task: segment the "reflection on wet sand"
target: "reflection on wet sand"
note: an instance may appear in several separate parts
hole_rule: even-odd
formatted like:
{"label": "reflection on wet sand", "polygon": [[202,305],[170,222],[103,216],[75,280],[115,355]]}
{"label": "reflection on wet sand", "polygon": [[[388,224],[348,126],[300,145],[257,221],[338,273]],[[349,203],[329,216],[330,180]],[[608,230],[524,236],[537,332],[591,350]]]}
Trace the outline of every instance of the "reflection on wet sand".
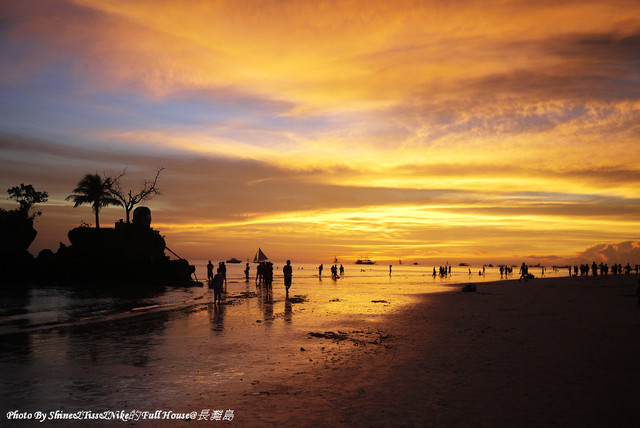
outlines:
{"label": "reflection on wet sand", "polygon": [[[154,296],[111,296],[81,292],[50,290],[33,290],[14,299],[12,306],[3,313],[4,327],[17,329],[23,320],[31,329],[19,334],[2,334],[3,346],[0,352],[0,376],[3,380],[0,397],[3,408],[53,410],[63,406],[68,409],[90,408],[104,410],[137,406],[170,406],[174,403],[189,403],[194,392],[215,402],[224,391],[247,391],[247,383],[280,373],[303,373],[323,360],[338,358],[353,341],[344,340],[332,347],[310,341],[309,332],[361,332],[363,323],[379,320],[379,315],[399,310],[414,299],[413,293],[445,289],[450,286],[415,272],[406,278],[399,267],[392,277],[376,275],[375,271],[340,277],[337,281],[321,281],[316,274],[296,274],[288,297],[280,277],[275,278],[273,288],[259,287],[230,277],[222,304],[212,305],[213,293],[208,287],[185,290],[173,290]],[[52,307],[50,297],[57,297],[56,303],[64,304],[62,324],[34,324],[34,318],[47,315]],[[119,307],[126,312],[113,315]],[[40,313],[30,316],[35,307]]]}
{"label": "reflection on wet sand", "polygon": [[225,304],[217,304],[209,303],[208,306],[208,311],[212,330],[219,334],[223,333],[224,329],[224,318],[225,314],[226,306]]}

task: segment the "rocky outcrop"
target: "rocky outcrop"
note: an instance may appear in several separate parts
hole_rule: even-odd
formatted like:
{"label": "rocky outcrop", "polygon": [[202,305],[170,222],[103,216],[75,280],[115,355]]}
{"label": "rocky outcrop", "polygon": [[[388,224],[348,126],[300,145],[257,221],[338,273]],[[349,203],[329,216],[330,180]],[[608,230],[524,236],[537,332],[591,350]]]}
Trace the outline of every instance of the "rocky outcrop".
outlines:
{"label": "rocky outcrop", "polygon": [[33,226],[33,219],[18,210],[8,211],[4,210],[0,210],[0,280],[11,281],[25,277],[32,269],[34,260],[32,255],[27,250],[36,237],[37,233]]}
{"label": "rocky outcrop", "polygon": [[185,260],[170,260],[165,253],[165,241],[158,231],[137,224],[116,223],[115,228],[97,228],[79,227],[67,232],[71,245],[67,247],[61,245],[57,252],[41,252],[36,261],[37,269],[41,280],[58,280],[66,282],[97,282],[118,284],[123,283],[161,285],[192,285],[191,275],[196,269]]}
{"label": "rocky outcrop", "polygon": [[79,227],[68,231],[68,238],[71,245],[67,246],[61,243],[57,251],[42,250],[35,261],[35,273],[40,281],[49,282],[99,284],[104,286],[126,284],[152,286],[159,285],[195,285],[190,276],[196,271],[185,259],[171,260],[165,253],[165,241],[159,232],[150,227],[151,219],[150,209],[144,207],[140,207],[134,211],[134,221],[131,225],[123,222],[116,223],[114,228],[101,228]]}

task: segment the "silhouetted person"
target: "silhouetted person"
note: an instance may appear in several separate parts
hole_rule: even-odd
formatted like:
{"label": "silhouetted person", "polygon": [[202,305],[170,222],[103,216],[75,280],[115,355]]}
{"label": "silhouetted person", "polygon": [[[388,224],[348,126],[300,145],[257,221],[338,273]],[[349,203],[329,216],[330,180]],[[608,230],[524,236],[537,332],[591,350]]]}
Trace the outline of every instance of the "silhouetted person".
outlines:
{"label": "silhouetted person", "polygon": [[248,262],[247,261],[246,266],[244,271],[245,275],[246,281],[247,283],[249,280],[250,266]]}
{"label": "silhouetted person", "polygon": [[212,284],[214,292],[214,304],[217,303],[221,303],[221,300],[224,283],[224,279],[220,273],[216,273],[214,277],[213,276]]}
{"label": "silhouetted person", "polygon": [[272,284],[273,280],[273,264],[270,262],[265,262],[263,269],[264,269],[263,275],[264,281],[265,286],[269,289],[271,289]]}
{"label": "silhouetted person", "polygon": [[292,267],[290,263],[290,260],[286,260],[286,264],[283,268],[284,282],[287,296],[288,295],[289,289],[292,283]]}
{"label": "silhouetted person", "polygon": [[592,276],[596,277],[597,276],[598,268],[597,263],[596,265],[595,261],[594,261],[591,267],[592,272]]}
{"label": "silhouetted person", "polygon": [[519,279],[519,281],[523,279],[524,277],[525,281],[527,281],[528,273],[528,269],[527,265],[523,262],[521,267],[520,270],[521,275]]}
{"label": "silhouetted person", "polygon": [[338,275],[338,270],[336,265],[332,265],[331,268],[332,279],[337,279]]}
{"label": "silhouetted person", "polygon": [[260,262],[257,267],[256,270],[256,285],[258,286],[262,284],[263,278],[264,266],[264,262]]}
{"label": "silhouetted person", "polygon": [[227,282],[226,274],[226,270],[227,272],[226,266],[224,262],[220,262],[219,264],[218,271],[222,276],[225,286]]}
{"label": "silhouetted person", "polygon": [[392,265],[389,265],[389,274],[391,277],[392,271]]}
{"label": "silhouetted person", "polygon": [[320,264],[318,268],[319,273],[319,277],[321,277],[322,276],[323,264]]}
{"label": "silhouetted person", "polygon": [[210,282],[213,278],[213,267],[214,267],[211,261],[212,260],[209,260],[207,266],[207,278]]}
{"label": "silhouetted person", "polygon": [[339,269],[340,274],[341,276],[344,275],[344,268],[342,264],[341,265]]}

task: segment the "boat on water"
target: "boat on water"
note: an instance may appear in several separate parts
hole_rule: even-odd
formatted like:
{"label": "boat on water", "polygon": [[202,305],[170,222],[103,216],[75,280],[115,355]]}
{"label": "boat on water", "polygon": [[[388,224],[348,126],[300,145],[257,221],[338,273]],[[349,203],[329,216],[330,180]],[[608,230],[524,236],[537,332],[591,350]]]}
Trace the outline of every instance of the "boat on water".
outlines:
{"label": "boat on water", "polygon": [[459,266],[464,267],[469,266],[469,264],[467,263],[459,263]]}
{"label": "boat on water", "polygon": [[260,262],[268,260],[268,258],[260,248],[259,248],[254,258],[253,262],[256,263],[260,263]]}
{"label": "boat on water", "polygon": [[375,261],[373,261],[367,258],[363,259],[360,259],[356,260],[355,264],[367,265],[371,265],[375,264]]}
{"label": "boat on water", "polygon": [[238,264],[236,263],[241,263],[241,260],[234,258],[230,258],[232,259],[227,260],[226,263],[233,263],[231,264],[235,263]]}

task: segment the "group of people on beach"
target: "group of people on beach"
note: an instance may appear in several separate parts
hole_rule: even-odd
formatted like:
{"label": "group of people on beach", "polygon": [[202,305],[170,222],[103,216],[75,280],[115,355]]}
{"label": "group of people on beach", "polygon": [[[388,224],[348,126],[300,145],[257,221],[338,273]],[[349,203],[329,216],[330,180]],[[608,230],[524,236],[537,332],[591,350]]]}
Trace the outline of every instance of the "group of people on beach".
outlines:
{"label": "group of people on beach", "polygon": [[[227,282],[226,274],[227,270],[224,262],[220,262],[215,275],[214,272],[214,266],[209,259],[207,266],[207,279],[214,292],[214,303],[221,303],[223,289]],[[256,268],[256,277],[255,282],[257,287],[263,286],[267,289],[271,289],[273,281],[273,263],[266,261],[261,261]],[[284,283],[287,294],[292,283],[292,268],[290,260],[286,260],[286,264],[283,268]],[[244,271],[246,283],[249,281],[250,267],[247,262]]]}
{"label": "group of people on beach", "polygon": [[217,269],[215,276],[213,272],[214,267],[210,259],[207,265],[207,278],[211,285],[213,289],[214,293],[214,303],[221,303],[223,289],[227,282],[226,274],[227,270],[224,262],[220,262]]}
{"label": "group of people on beach", "polygon": [[[332,278],[332,279],[336,279],[343,275],[344,275],[344,268],[342,263],[338,269],[337,264],[333,264],[330,269]],[[323,264],[320,264],[317,269],[318,269],[318,274],[319,278],[321,278],[323,269],[324,269]]]}
{"label": "group of people on beach", "polygon": [[[451,275],[451,266],[440,266],[439,269],[439,273],[440,277],[446,277],[447,275]],[[433,269],[432,275],[435,279],[436,275],[436,269],[434,266]]]}
{"label": "group of people on beach", "polygon": [[[273,263],[267,261],[263,261],[258,264],[257,269],[256,278],[256,286],[259,287],[263,285],[268,289],[272,289],[273,277]],[[290,260],[287,260],[283,270],[284,283],[287,295],[292,283],[292,271],[293,271]],[[248,280],[248,262],[245,271],[246,277]]]}
{"label": "group of people on beach", "polygon": [[589,264],[582,264],[578,267],[577,265],[573,266],[573,276],[578,276],[578,269],[581,276],[588,276],[590,271],[593,277],[598,276],[598,272],[602,276],[608,276],[610,268],[613,275],[622,275],[623,271],[627,275],[631,274],[632,270],[634,270],[637,276],[640,270],[640,265],[636,264],[634,269],[628,262],[623,268],[622,264],[614,264],[610,267],[605,263],[600,262],[599,266],[594,260],[590,268]]}

